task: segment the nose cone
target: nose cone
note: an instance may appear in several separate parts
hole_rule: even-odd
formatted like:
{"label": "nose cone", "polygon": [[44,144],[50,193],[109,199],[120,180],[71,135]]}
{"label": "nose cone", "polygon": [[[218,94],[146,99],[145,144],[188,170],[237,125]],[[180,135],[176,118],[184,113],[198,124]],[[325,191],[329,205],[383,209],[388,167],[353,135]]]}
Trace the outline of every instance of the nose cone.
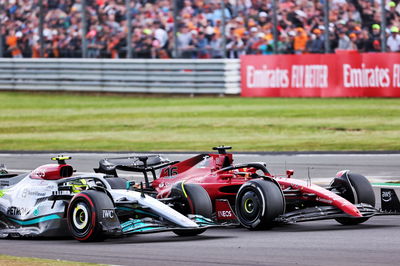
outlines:
{"label": "nose cone", "polygon": [[356,206],[350,203],[351,204],[347,204],[342,207],[342,210],[346,212],[348,214],[354,217],[362,217],[362,215]]}

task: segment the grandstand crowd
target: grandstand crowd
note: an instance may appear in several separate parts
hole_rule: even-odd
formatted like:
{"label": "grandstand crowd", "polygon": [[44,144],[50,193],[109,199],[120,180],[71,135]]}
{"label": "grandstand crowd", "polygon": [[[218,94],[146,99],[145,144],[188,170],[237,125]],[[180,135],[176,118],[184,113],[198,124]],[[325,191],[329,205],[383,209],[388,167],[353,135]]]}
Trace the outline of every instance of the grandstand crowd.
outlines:
{"label": "grandstand crowd", "polygon": [[[399,33],[400,19],[398,0],[386,1],[386,29],[381,29],[380,0],[330,0],[329,29],[324,28],[323,17],[323,0],[277,0],[278,8],[278,36],[277,51],[282,54],[324,53],[325,33],[328,29],[332,53],[338,50],[352,50],[362,52],[380,52],[382,45],[387,45],[388,51],[396,52],[400,51],[400,37]],[[243,54],[273,54],[273,45],[272,0],[225,0],[225,10],[222,10],[221,0],[177,0],[179,11],[179,29],[177,35],[178,57],[189,58],[236,58]],[[91,58],[125,58],[127,53],[127,37],[128,27],[126,12],[130,12],[132,20],[132,49],[134,58],[169,58],[174,57],[173,27],[174,23],[172,0],[131,0],[128,11],[124,0],[86,0],[87,34],[87,56]],[[43,0],[44,10],[44,57],[81,57],[82,35],[82,0]],[[5,57],[39,57],[40,46],[39,37],[39,0],[0,0],[0,19]],[[222,21],[222,13],[225,13],[226,55],[223,54]],[[387,42],[382,44],[380,36],[382,30],[387,34]]]}

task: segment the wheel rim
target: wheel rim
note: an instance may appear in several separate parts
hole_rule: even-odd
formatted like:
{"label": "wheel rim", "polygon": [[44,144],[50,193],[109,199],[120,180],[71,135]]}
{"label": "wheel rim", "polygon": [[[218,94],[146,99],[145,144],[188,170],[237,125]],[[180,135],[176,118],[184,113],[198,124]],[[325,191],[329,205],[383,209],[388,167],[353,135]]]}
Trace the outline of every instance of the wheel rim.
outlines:
{"label": "wheel rim", "polygon": [[258,196],[254,191],[250,190],[244,193],[241,200],[241,208],[240,208],[243,219],[244,218],[249,222],[251,222],[257,219],[258,219],[260,211],[260,200]]}
{"label": "wheel rim", "polygon": [[73,225],[79,230],[84,230],[87,226],[89,222],[89,213],[86,204],[80,203],[78,203],[75,207],[73,213]]}
{"label": "wheel rim", "polygon": [[250,198],[249,198],[245,200],[244,205],[245,211],[248,213],[252,213],[254,209],[254,203],[252,199]]}

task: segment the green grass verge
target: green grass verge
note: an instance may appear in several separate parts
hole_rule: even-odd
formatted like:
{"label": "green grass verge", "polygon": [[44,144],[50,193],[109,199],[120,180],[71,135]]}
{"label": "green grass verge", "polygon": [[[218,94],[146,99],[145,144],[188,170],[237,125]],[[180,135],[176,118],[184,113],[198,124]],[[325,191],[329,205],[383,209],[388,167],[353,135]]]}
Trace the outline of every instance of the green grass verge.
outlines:
{"label": "green grass verge", "polygon": [[28,265],[33,266],[51,266],[63,266],[67,265],[86,266],[100,265],[101,264],[87,263],[76,262],[59,260],[42,259],[36,258],[22,257],[18,257],[6,255],[1,255],[0,253],[0,265],[15,266],[24,266]]}
{"label": "green grass verge", "polygon": [[235,151],[307,151],[330,150],[400,150],[400,99],[314,99],[211,97],[188,98],[184,97],[150,97],[107,95],[38,94],[2,92],[0,96],[1,109],[0,116],[0,150],[81,150],[136,151],[207,151],[213,146],[224,144],[233,146]]}

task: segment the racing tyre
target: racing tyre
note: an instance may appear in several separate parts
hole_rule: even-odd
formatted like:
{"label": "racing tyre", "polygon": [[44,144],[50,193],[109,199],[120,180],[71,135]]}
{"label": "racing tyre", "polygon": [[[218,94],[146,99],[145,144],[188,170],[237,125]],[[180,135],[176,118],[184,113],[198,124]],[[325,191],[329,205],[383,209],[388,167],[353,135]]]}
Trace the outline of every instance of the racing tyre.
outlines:
{"label": "racing tyre", "polygon": [[[103,231],[103,227],[101,223],[104,220],[102,216],[103,215],[103,210],[114,210],[114,206],[112,201],[106,193],[92,190],[87,190],[75,195],[72,199],[67,210],[67,221],[69,229],[73,237],[81,242],[102,241],[106,238],[106,236]],[[115,215],[112,213],[113,218],[117,219]]]}
{"label": "racing tyre", "polygon": [[236,215],[241,225],[251,230],[256,230],[269,228],[273,226],[273,220],[280,215],[284,213],[285,207],[285,201],[280,187],[272,181],[262,180],[252,180],[247,182],[241,186],[236,197],[235,209]]}
{"label": "racing tyre", "polygon": [[[341,191],[341,196],[349,201],[354,204],[364,203],[375,207],[375,196],[371,185],[367,178],[362,175],[345,171],[341,176],[334,179],[331,186]],[[353,218],[347,217],[343,217],[339,218],[334,219],[344,225],[354,225],[362,223],[368,220],[370,217]]]}
{"label": "racing tyre", "polygon": [[[195,184],[185,184],[180,182],[175,185],[173,191],[174,195],[178,194],[182,200],[178,211],[186,215],[189,214],[197,214],[207,218],[212,218],[212,203],[210,198],[206,190],[202,186]],[[207,229],[195,229],[193,230],[173,230],[174,233],[180,236],[194,236],[203,233]]]}

